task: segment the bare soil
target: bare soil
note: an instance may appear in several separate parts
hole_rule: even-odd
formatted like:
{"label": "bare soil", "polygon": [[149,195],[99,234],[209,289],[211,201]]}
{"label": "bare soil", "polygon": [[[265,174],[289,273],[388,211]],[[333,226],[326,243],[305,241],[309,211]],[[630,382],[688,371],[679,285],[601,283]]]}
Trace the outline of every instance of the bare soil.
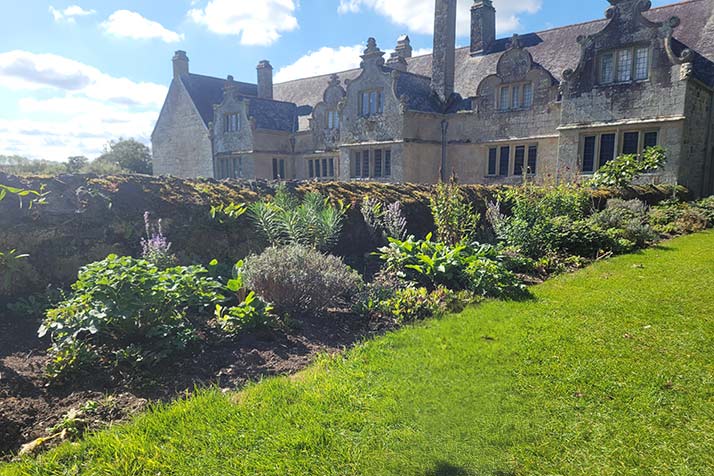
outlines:
{"label": "bare soil", "polygon": [[83,423],[83,431],[98,429],[112,422],[123,421],[144,409],[151,402],[166,402],[201,387],[210,386],[233,390],[266,376],[289,374],[305,368],[317,354],[339,352],[365,338],[385,331],[387,324],[368,321],[349,314],[335,312],[320,318],[305,318],[293,323],[289,330],[249,334],[237,339],[204,346],[204,350],[173,361],[170,365],[157,369],[150,375],[136,375],[130,372],[97,373],[64,385],[50,385],[44,375],[48,357],[45,350],[49,344],[38,339],[36,333],[39,323],[33,320],[19,319],[0,315],[0,460],[12,458],[24,444],[50,435],[50,430],[68,415],[96,402],[102,402]]}

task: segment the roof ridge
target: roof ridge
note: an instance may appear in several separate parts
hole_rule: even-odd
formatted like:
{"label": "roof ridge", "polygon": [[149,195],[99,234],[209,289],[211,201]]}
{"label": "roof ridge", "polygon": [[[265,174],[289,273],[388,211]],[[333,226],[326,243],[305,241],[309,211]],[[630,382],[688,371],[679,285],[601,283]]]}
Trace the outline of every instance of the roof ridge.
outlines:
{"label": "roof ridge", "polygon": [[[571,28],[585,25],[595,23],[607,21],[607,18],[603,18],[565,25],[557,27],[525,33],[519,36],[525,36],[531,34],[538,34]],[[282,85],[300,81],[316,79],[323,77],[328,77],[334,74],[341,74],[359,70],[361,68],[355,68],[333,73],[328,73],[317,75],[298,78],[278,83],[275,85]],[[699,2],[704,0],[683,0],[651,9],[648,11],[653,11],[665,9],[680,5]],[[407,59],[408,61],[417,58],[432,56],[434,53],[425,53],[425,54],[414,56]],[[456,49],[457,51],[461,50],[470,49],[470,46],[464,46]],[[507,40],[508,36],[496,39],[499,40]],[[416,74],[420,76],[431,79],[428,76]]]}
{"label": "roof ridge", "polygon": [[[225,78],[220,78],[212,76],[196,73],[189,72],[188,75],[191,76],[198,76],[203,78],[212,79],[214,80],[226,82],[228,80]],[[234,80],[234,82],[244,84],[246,85],[257,86],[257,84],[243,81],[238,81]]]}

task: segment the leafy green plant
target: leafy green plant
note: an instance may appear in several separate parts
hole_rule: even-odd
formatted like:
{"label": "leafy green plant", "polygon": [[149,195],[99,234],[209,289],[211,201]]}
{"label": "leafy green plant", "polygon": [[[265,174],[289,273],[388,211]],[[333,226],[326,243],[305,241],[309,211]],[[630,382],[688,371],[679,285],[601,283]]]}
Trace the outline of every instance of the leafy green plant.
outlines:
{"label": "leafy green plant", "polygon": [[650,243],[656,241],[659,237],[649,224],[649,210],[646,204],[638,199],[627,201],[619,199],[612,199],[608,201],[606,209],[595,214],[590,218],[591,222],[603,229],[608,230],[615,230],[610,232],[611,236],[616,236],[631,243],[633,248],[644,248]]}
{"label": "leafy green plant", "polygon": [[272,313],[273,307],[258,297],[255,292],[250,291],[243,301],[235,306],[225,307],[219,304],[216,305],[215,315],[219,324],[224,332],[229,335],[234,336],[244,331],[272,327],[276,325],[277,320]]}
{"label": "leafy green plant", "polygon": [[691,233],[701,231],[707,228],[710,224],[708,217],[708,210],[674,199],[663,202],[658,205],[651,208],[649,219],[650,223],[654,230],[660,233],[671,235]]}
{"label": "leafy green plant", "polygon": [[607,187],[623,188],[632,185],[633,181],[643,174],[649,172],[662,168],[666,164],[667,160],[666,150],[662,146],[648,147],[641,155],[631,154],[622,155],[600,167],[588,184],[594,188]]}
{"label": "leafy green plant", "polygon": [[390,239],[388,246],[379,249],[379,255],[386,265],[387,270],[394,272],[406,281],[413,282],[432,290],[440,286],[455,290],[469,290],[479,295],[496,296],[518,293],[522,291],[522,287],[515,275],[506,269],[501,262],[497,249],[491,245],[483,244],[459,244],[452,246],[432,241],[431,233],[425,240],[416,241],[412,235],[405,241]]}
{"label": "leafy green plant", "polygon": [[189,312],[199,312],[224,300],[223,285],[207,275],[207,270],[200,266],[176,267],[163,270],[145,260],[110,255],[105,260],[89,264],[80,270],[77,281],[73,284],[71,297],[48,311],[43,324],[38,331],[40,338],[49,334],[52,344],[50,351],[52,362],[48,370],[51,377],[59,377],[92,362],[108,363],[113,355],[119,355],[126,349],[135,349],[143,362],[154,363],[186,348],[195,339],[195,329],[189,317]]}
{"label": "leafy green plant", "polygon": [[361,288],[363,284],[361,277],[354,271],[344,264],[340,258],[330,255],[326,255],[312,248],[299,245],[267,248],[262,254],[246,258],[243,270],[243,277],[246,288],[255,291],[257,295],[274,305],[277,312],[292,315],[319,313],[325,309],[351,303],[353,297]]}
{"label": "leafy green plant", "polygon": [[230,202],[226,204],[222,203],[215,206],[211,206],[210,213],[211,218],[216,220],[220,223],[225,223],[228,221],[236,221],[248,211],[248,207],[242,203],[238,204]]}
{"label": "leafy green plant", "polygon": [[394,296],[384,303],[384,307],[391,317],[395,319],[398,323],[408,323],[428,319],[441,313],[442,309],[439,300],[424,287],[407,287],[407,288],[397,291]]}
{"label": "leafy green plant", "polygon": [[468,242],[474,240],[480,220],[480,214],[474,211],[473,206],[459,187],[453,175],[449,183],[438,183],[430,200],[430,207],[434,220],[438,240],[449,245],[455,245],[461,242]]}
{"label": "leafy green plant", "polygon": [[297,244],[311,247],[321,251],[329,251],[336,244],[343,226],[344,218],[349,208],[340,201],[337,206],[331,204],[328,199],[316,192],[310,192],[300,201],[286,190],[285,184],[280,184],[272,201],[257,202],[249,206],[248,213],[258,231],[270,246]]}

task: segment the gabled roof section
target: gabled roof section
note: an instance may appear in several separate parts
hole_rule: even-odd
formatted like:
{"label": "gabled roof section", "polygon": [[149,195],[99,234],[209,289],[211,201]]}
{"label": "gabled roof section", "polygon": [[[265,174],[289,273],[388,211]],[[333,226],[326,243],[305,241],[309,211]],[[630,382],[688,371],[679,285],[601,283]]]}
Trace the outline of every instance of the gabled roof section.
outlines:
{"label": "gabled roof section", "polygon": [[248,116],[255,119],[257,128],[262,129],[286,132],[292,132],[297,131],[298,122],[297,106],[292,103],[271,100],[258,98],[249,98]]}
{"label": "gabled roof section", "polygon": [[[223,91],[226,80],[218,78],[189,73],[180,77],[182,82],[186,88],[206,126],[213,121],[213,105],[222,103],[223,97]],[[234,82],[242,95],[249,96],[257,96],[257,85],[248,83]]]}

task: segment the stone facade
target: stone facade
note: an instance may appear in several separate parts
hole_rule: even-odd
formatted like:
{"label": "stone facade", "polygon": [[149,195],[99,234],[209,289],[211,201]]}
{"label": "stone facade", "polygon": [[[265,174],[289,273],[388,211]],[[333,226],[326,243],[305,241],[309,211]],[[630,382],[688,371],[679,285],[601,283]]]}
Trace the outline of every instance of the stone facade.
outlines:
{"label": "stone facade", "polygon": [[578,180],[596,171],[602,164],[623,153],[640,153],[651,144],[666,147],[669,159],[665,169],[642,179],[651,182],[681,183],[697,194],[714,193],[714,0],[693,0],[653,9],[647,0],[610,0],[606,19],[503,39],[495,38],[495,9],[491,0],[476,0],[471,11],[471,46],[455,49],[456,0],[436,0],[434,54],[413,58],[408,36],[402,36],[388,61],[374,39],[370,38],[358,70],[272,85],[272,68],[266,60],[258,64],[257,85],[190,74],[187,54],[178,51],[174,59],[174,79],[153,136],[155,172],[186,177],[368,180],[433,183],[453,172],[465,183],[509,183]]}

